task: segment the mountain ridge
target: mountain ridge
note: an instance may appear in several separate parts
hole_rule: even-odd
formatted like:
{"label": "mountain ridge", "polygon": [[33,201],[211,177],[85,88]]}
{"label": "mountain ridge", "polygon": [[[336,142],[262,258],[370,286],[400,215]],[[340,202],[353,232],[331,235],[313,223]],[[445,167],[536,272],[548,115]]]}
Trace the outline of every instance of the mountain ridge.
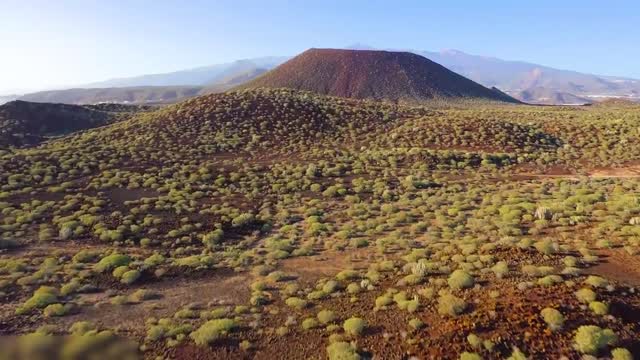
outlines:
{"label": "mountain ridge", "polygon": [[289,57],[275,56],[266,56],[257,58],[236,60],[232,62],[210,65],[164,73],[149,74],[131,77],[116,78],[92,83],[82,86],[86,88],[124,87],[143,86],[166,86],[205,85],[214,83],[226,77],[231,73],[238,72],[238,69],[248,69],[252,67],[272,68]]}
{"label": "mountain ridge", "polygon": [[[617,98],[640,101],[640,80],[624,77],[588,74],[570,70],[564,70],[519,60],[506,60],[489,56],[470,54],[460,50],[448,49],[437,52],[403,49],[409,52],[424,56],[464,76],[489,88],[494,87],[525,102],[548,104],[547,97],[559,99],[571,97],[588,104],[610,98]],[[203,86],[202,93],[224,91],[238,84],[223,84],[224,80],[242,72],[246,73],[256,69],[270,70],[292,57],[285,56],[272,56],[239,60],[231,62],[161,74],[142,75],[138,77],[115,79],[84,85],[82,88],[146,86]],[[356,43],[346,48],[367,50],[376,49],[365,44]],[[526,97],[527,94],[545,94],[538,97]],[[53,98],[55,103],[62,100]],[[34,100],[34,98],[27,97],[23,99]],[[107,101],[119,101],[115,98]],[[183,98],[177,98],[172,101],[178,101]],[[552,104],[564,104],[559,101]],[[44,101],[39,98],[34,101]],[[71,103],[80,102],[76,100]]]}

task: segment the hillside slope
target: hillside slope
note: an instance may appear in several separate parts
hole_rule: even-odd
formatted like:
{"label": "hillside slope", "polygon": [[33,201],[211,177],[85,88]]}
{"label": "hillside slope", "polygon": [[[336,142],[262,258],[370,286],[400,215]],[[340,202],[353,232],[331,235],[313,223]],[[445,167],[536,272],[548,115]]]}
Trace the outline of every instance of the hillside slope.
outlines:
{"label": "hillside slope", "polygon": [[309,91],[332,96],[365,99],[378,99],[409,101],[418,101],[442,98],[475,98],[498,101],[516,102],[506,95],[484,87],[449,70],[442,66],[416,54],[400,52],[329,49],[310,49],[283,64],[262,76],[239,87],[242,88],[289,88]]}
{"label": "hillside slope", "polygon": [[80,106],[64,104],[34,103],[16,100],[0,106],[0,147],[36,145],[48,137],[68,134],[75,131],[93,128],[109,124],[129,117],[136,112],[148,110],[147,108],[128,106]]}

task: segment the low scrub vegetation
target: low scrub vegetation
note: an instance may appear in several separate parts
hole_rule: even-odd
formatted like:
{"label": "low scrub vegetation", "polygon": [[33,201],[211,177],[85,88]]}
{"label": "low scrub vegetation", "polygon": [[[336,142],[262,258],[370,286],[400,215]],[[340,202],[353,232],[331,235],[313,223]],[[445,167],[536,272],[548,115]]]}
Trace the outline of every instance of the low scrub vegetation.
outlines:
{"label": "low scrub vegetation", "polygon": [[136,339],[138,356],[149,358],[183,355],[196,358],[326,356],[331,359],[389,358],[518,359],[598,357],[629,360],[640,329],[633,316],[640,303],[640,293],[632,286],[640,245],[640,187],[635,174],[640,156],[639,113],[616,107],[577,108],[513,106],[477,103],[460,106],[413,106],[325,97],[299,91],[262,89],[205,96],[137,115],[125,121],[51,140],[37,147],[0,150],[0,299],[5,310],[0,316],[4,333],[44,342],[56,336],[96,335],[106,331],[117,338]]}

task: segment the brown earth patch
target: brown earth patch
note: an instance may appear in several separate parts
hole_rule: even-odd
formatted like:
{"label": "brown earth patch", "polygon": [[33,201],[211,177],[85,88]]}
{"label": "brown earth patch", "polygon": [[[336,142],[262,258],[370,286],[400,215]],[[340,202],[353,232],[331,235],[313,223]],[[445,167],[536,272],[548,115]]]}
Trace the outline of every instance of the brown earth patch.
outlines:
{"label": "brown earth patch", "polygon": [[640,177],[640,165],[633,166],[624,167],[616,168],[596,168],[589,172],[589,176],[593,178],[636,178]]}
{"label": "brown earth patch", "polygon": [[372,248],[363,248],[359,249],[350,249],[347,251],[326,251],[320,254],[311,256],[297,257],[285,259],[280,262],[281,270],[298,274],[306,281],[314,281],[323,277],[331,277],[343,270],[365,268],[371,263],[375,263],[374,257],[376,257]]}
{"label": "brown earth patch", "polygon": [[615,280],[624,284],[635,286],[640,286],[640,256],[632,256],[622,249],[612,249],[600,252],[601,259],[599,263],[586,271],[589,273],[599,275],[611,280]]}
{"label": "brown earth patch", "polygon": [[[151,317],[160,318],[173,316],[175,312],[188,305],[198,303],[205,307],[209,305],[238,305],[247,303],[249,296],[248,279],[246,275],[228,273],[199,279],[177,278],[171,281],[142,287],[158,294],[158,298],[137,304],[121,305],[114,305],[109,303],[109,297],[106,292],[82,295],[81,300],[93,305],[85,307],[77,314],[60,318],[63,322],[69,326],[74,322],[83,320],[94,321],[101,326],[107,328],[116,328],[134,334],[144,332],[145,320]],[[122,293],[129,295],[139,288]]]}

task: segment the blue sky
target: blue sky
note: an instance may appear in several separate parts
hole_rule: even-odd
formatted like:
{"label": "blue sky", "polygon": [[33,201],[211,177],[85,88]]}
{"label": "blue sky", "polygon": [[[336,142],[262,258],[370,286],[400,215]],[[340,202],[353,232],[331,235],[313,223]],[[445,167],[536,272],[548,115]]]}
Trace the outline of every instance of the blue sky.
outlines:
{"label": "blue sky", "polygon": [[0,0],[0,92],[18,89],[28,90],[86,83],[110,78],[171,71],[253,57],[272,55],[293,55],[311,47],[342,47],[355,43],[363,43],[378,48],[408,48],[420,50],[458,49],[470,53],[531,62],[561,68],[593,73],[640,78],[640,1],[490,1],[423,1],[331,0],[315,1],[243,0],[193,1],[147,0]]}

